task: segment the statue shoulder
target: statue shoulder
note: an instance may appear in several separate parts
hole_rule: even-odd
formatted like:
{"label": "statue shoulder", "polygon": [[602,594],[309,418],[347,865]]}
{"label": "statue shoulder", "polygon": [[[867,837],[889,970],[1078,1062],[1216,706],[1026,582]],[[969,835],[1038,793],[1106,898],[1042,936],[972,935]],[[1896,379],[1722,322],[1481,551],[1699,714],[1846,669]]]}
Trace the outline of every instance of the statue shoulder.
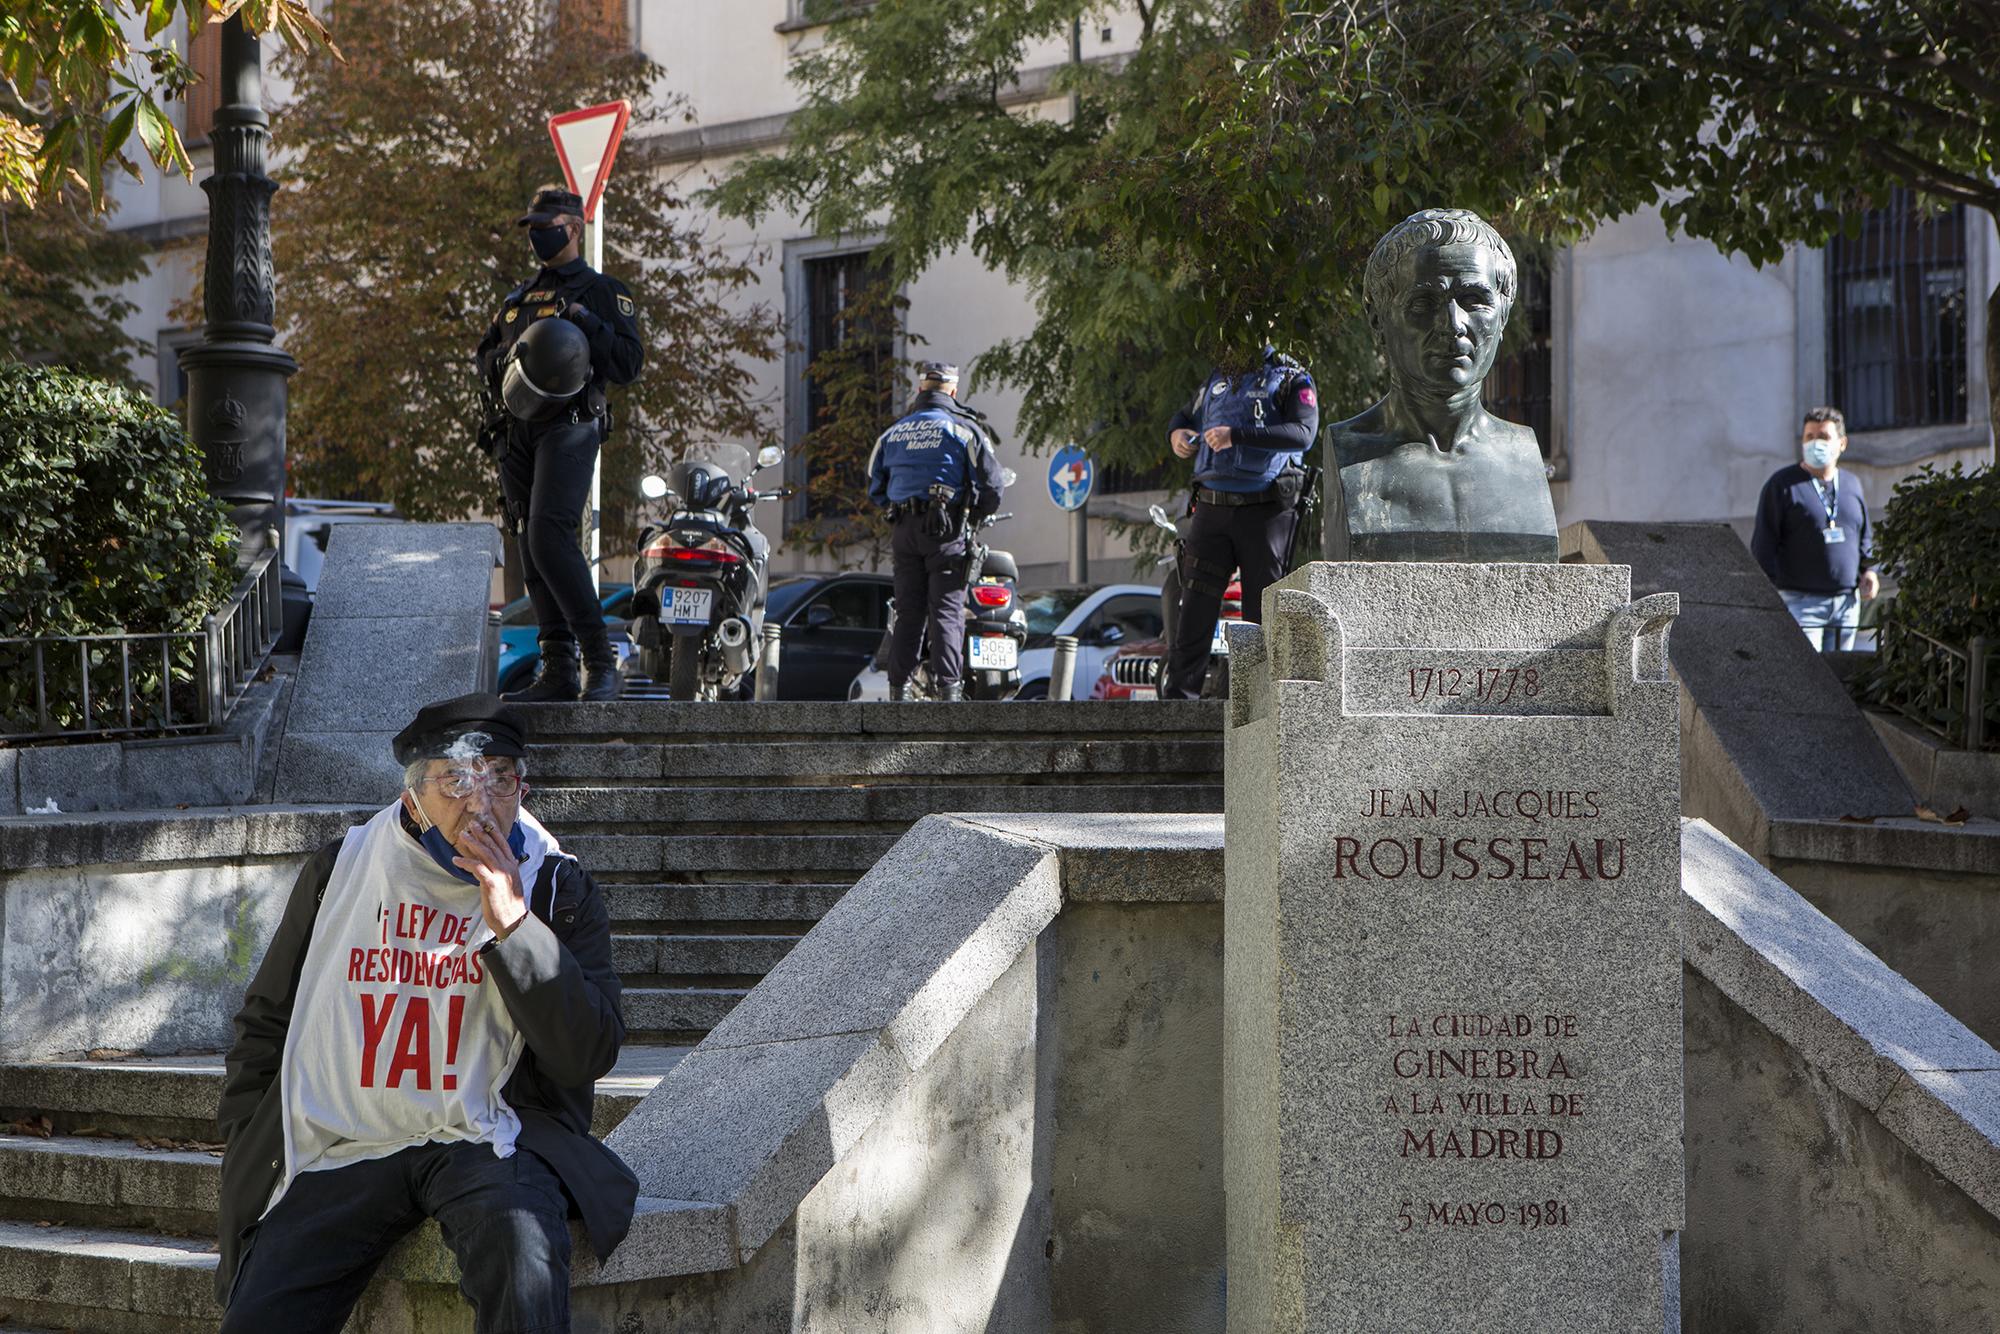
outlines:
{"label": "statue shoulder", "polygon": [[1393,451],[1399,442],[1387,428],[1384,402],[1379,402],[1355,416],[1329,425],[1324,432],[1333,466],[1337,468],[1344,468],[1378,459]]}

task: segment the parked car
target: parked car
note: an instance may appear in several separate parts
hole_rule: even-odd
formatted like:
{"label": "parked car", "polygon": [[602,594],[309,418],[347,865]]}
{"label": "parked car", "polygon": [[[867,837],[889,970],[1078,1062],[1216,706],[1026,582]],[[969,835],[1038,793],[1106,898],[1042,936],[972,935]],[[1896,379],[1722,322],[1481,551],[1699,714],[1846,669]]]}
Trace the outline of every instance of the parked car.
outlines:
{"label": "parked car", "polygon": [[1110,657],[1124,644],[1159,640],[1164,635],[1164,625],[1159,588],[1143,584],[1123,583],[1101,586],[1072,586],[1030,592],[1021,601],[1028,620],[1029,637],[1022,655],[1022,687],[1018,699],[1046,699],[1050,693],[1057,635],[1075,635],[1079,641],[1071,683],[1071,698],[1085,698]]}
{"label": "parked car", "polygon": [[[1141,584],[1071,586],[1016,593],[1015,603],[1025,613],[1028,635],[1019,656],[1021,684],[1016,700],[1048,699],[1056,635],[1076,635],[1080,640],[1072,680],[1072,697],[1084,697],[1076,688],[1097,680],[1103,663],[1116,646],[1129,641],[1159,638],[1163,632],[1159,589]],[[888,680],[880,666],[872,664],[856,676],[847,696],[850,700],[887,700]]]}
{"label": "parked car", "polygon": [[886,629],[893,582],[888,575],[864,572],[797,575],[774,581],[766,598],[765,623],[783,626],[776,698],[783,700],[841,700],[849,697],[849,686],[870,661]]}
{"label": "parked car", "polygon": [[[493,613],[499,627],[500,646],[497,679],[502,693],[523,688],[530,683],[539,665],[538,626],[530,599],[522,596]],[[632,586],[628,583],[608,583],[601,588],[601,599],[607,620],[607,629],[622,668],[628,669],[633,650],[626,630],[630,613]]]}
{"label": "parked car", "polygon": [[[1110,700],[1151,700],[1159,698],[1158,686],[1170,645],[1165,636],[1151,640],[1126,644],[1107,656],[1089,697]],[[1228,585],[1211,646],[1210,668],[1202,693],[1205,698],[1227,693],[1227,647],[1222,624],[1242,617],[1241,586],[1237,579]]]}
{"label": "parked car", "polygon": [[328,542],[334,526],[352,523],[403,522],[404,518],[391,503],[287,497],[281,550],[283,563],[301,578],[308,590],[315,592],[325,560]]}

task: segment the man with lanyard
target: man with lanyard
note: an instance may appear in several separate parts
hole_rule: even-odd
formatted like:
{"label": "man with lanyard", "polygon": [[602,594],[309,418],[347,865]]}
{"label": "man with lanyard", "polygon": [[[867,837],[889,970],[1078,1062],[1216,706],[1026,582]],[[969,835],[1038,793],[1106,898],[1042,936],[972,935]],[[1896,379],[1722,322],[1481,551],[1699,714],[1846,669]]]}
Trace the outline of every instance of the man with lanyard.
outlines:
{"label": "man with lanyard", "polygon": [[1206,676],[1213,635],[1230,575],[1240,570],[1244,620],[1258,621],[1264,590],[1281,575],[1291,546],[1306,476],[1300,458],[1317,437],[1318,411],[1312,378],[1296,361],[1266,346],[1260,366],[1237,376],[1214,370],[1169,424],[1169,443],[1177,457],[1195,459],[1191,526],[1182,544],[1179,568],[1181,595],[1168,662],[1160,684],[1160,698],[1198,699]]}
{"label": "man with lanyard", "polygon": [[965,576],[968,525],[998,510],[1003,490],[1002,473],[984,420],[956,402],[958,371],[955,365],[930,360],[919,366],[919,391],[906,414],[879,437],[869,462],[869,494],[873,503],[886,508],[891,518],[895,611],[886,667],[892,700],[902,701],[917,660],[920,634],[928,643],[932,682],[943,700],[962,700]]}
{"label": "man with lanyard", "polygon": [[611,1071],[625,1033],[606,904],[590,876],[527,811],[522,714],[489,694],[471,694],[424,707],[392,743],[404,771],[400,798],[322,849],[304,866],[237,1018],[217,1117],[226,1145],[220,1178],[218,1297],[225,1307],[222,1334],[337,1334],[383,1255],[427,1216],[438,1220],[481,1332],[569,1329],[570,1215],[580,1216],[594,1252],[606,1258],[625,1234],[635,1209],[636,1177],[590,1133],[594,1081]]}
{"label": "man with lanyard", "polygon": [[1814,647],[1823,652],[1852,650],[1859,622],[1860,600],[1874,598],[1879,591],[1869,516],[1857,477],[1841,473],[1836,464],[1846,445],[1843,415],[1832,407],[1816,407],[1804,414],[1800,463],[1781,468],[1766,481],[1757,506],[1751,549]]}
{"label": "man with lanyard", "polygon": [[481,438],[496,452],[507,515],[518,533],[525,585],[539,625],[540,662],[534,683],[508,697],[523,702],[611,699],[618,693],[617,663],[604,622],[601,602],[577,540],[599,449],[610,424],[605,385],[626,385],[636,379],[644,359],[632,297],[623,283],[590,268],[579,253],[584,230],[581,197],[558,186],[538,189],[528,212],[519,219],[542,266],[532,279],[508,294],[475,353],[478,373],[497,402],[508,353],[522,333],[540,319],[562,319],[577,325],[589,344],[590,376],[583,393],[553,417],[532,422],[501,416],[493,419]]}

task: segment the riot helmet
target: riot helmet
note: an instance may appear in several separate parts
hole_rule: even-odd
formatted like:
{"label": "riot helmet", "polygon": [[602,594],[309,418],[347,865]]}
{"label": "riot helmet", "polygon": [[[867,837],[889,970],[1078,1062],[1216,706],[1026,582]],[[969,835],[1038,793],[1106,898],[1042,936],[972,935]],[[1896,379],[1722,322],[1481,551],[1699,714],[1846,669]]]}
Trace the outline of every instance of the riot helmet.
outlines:
{"label": "riot helmet", "polygon": [[533,321],[518,337],[509,350],[502,379],[502,397],[509,414],[525,422],[544,421],[558,414],[588,383],[591,371],[588,341],[581,329],[565,318],[546,318]]}

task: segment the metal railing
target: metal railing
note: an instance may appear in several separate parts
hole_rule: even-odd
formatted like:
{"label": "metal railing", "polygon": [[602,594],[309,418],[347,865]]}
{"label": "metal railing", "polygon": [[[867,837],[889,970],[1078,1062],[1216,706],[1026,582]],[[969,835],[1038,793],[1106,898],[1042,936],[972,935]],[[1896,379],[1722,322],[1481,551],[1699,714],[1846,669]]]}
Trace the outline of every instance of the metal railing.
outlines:
{"label": "metal railing", "polygon": [[[117,734],[140,736],[197,732],[221,726],[267,660],[283,627],[281,569],[275,551],[265,551],[252,562],[223,606],[203,620],[201,630],[36,637],[0,638],[0,667],[17,687],[0,716],[0,741],[43,740]],[[31,680],[33,728],[25,730],[27,689]]]}
{"label": "metal railing", "polygon": [[[1887,692],[1886,703],[1920,727],[1944,740],[1950,746],[1972,751],[2000,747],[2000,728],[1990,727],[1987,715],[1990,704],[2000,701],[2000,683],[1995,680],[2000,654],[1993,653],[1986,636],[1975,636],[1962,648],[1943,642],[1887,618],[1878,637],[1878,650],[1886,675],[1892,675],[1896,687]],[[1913,657],[1919,669],[1913,673],[1901,671]]]}

